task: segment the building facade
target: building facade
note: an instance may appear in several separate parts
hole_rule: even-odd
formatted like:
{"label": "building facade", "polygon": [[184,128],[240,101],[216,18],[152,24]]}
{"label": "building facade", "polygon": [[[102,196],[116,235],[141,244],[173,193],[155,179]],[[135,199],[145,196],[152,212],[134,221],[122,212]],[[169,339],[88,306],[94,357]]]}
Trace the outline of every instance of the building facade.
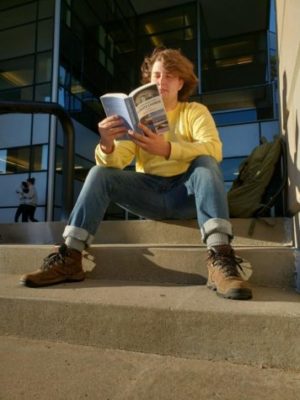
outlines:
{"label": "building facade", "polygon": [[[127,93],[139,84],[139,66],[145,54],[150,53],[155,46],[165,46],[179,48],[193,61],[200,80],[199,86],[192,100],[206,104],[213,114],[223,142],[224,158],[222,165],[226,187],[230,187],[244,158],[259,144],[262,136],[271,139],[280,132],[277,95],[277,46],[274,2],[269,0],[246,0],[242,9],[238,0],[231,0],[225,3],[220,0],[176,1],[152,2],[149,10],[149,2],[121,0],[2,0],[0,4],[0,100],[56,102],[64,108],[72,118],[75,129],[75,199],[79,192],[87,172],[94,163],[94,148],[98,142],[97,123],[104,115],[98,97],[108,91],[121,91]],[[63,147],[63,132],[55,117],[44,114],[8,114],[0,116],[0,222],[13,222],[18,200],[16,191],[22,181],[35,176],[38,195],[37,219],[41,221],[61,219],[62,183],[62,161],[67,152]],[[112,207],[108,213],[107,218],[123,218],[128,215]]]}
{"label": "building facade", "polygon": [[[300,17],[300,3],[296,0],[276,0],[277,15],[278,37],[279,83],[280,105],[280,113],[282,132],[285,136],[288,147],[288,155],[287,159],[288,167],[288,212],[294,216],[295,245],[299,250],[300,246],[300,143],[299,139],[300,99],[300,28],[297,22]],[[300,255],[296,253],[298,272],[300,269]]]}

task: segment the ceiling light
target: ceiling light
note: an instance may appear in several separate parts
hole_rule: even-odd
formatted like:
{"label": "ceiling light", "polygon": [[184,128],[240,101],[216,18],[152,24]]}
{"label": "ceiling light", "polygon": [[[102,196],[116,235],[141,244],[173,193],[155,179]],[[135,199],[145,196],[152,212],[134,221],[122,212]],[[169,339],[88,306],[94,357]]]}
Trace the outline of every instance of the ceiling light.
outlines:
{"label": "ceiling light", "polygon": [[18,75],[18,73],[11,71],[7,71],[5,72],[1,72],[2,77],[3,77],[8,81],[16,86],[25,86],[29,83]]}

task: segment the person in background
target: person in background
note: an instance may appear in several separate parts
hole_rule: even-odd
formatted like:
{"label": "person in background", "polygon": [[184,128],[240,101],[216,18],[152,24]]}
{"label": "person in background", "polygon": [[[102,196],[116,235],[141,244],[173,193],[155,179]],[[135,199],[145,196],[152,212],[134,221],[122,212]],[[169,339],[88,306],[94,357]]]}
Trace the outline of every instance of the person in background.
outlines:
{"label": "person in background", "polygon": [[20,188],[15,192],[19,195],[19,205],[16,211],[15,215],[14,220],[17,223],[19,221],[19,217],[22,216],[22,222],[28,222],[28,215],[26,205],[26,197],[29,191],[28,183],[26,181],[22,181]]}
{"label": "person in background", "polygon": [[29,191],[25,198],[26,210],[28,217],[28,219],[32,222],[38,222],[34,217],[36,209],[37,201],[37,194],[35,184],[35,178],[28,178],[27,181]]}
{"label": "person in background", "polygon": [[[63,234],[65,243],[59,247],[56,253],[51,253],[44,261],[40,269],[21,278],[21,283],[30,287],[41,287],[64,282],[81,281],[85,276],[82,266],[82,251],[91,244],[108,206],[111,201],[117,203],[131,212],[149,219],[184,219],[197,218],[202,239],[208,249],[208,276],[207,287],[226,299],[246,300],[252,298],[252,291],[249,284],[241,275],[241,259],[236,256],[231,244],[233,236],[228,210],[227,197],[219,164],[222,159],[222,145],[213,118],[205,106],[197,102],[188,101],[198,82],[192,64],[179,50],[160,48],[144,59],[142,66],[142,83],[156,83],[162,97],[166,111],[170,128],[168,132],[162,135],[157,135],[144,125],[140,124],[143,134],[128,130],[131,140],[117,140],[127,132],[122,119],[116,115],[104,118],[98,125],[100,141],[95,150],[96,165],[90,171],[68,221]],[[130,165],[135,157],[136,171],[123,170],[126,166]]]}

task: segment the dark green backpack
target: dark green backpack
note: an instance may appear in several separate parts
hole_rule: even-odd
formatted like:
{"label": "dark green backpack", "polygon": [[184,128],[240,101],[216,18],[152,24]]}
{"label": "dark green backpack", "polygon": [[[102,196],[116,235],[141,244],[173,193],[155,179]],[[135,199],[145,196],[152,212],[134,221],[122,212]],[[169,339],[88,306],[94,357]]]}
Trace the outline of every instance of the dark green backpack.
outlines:
{"label": "dark green backpack", "polygon": [[277,137],[271,142],[267,142],[264,138],[262,144],[256,147],[239,168],[239,174],[228,193],[228,200],[230,217],[244,218],[253,217],[265,216],[278,199],[284,188],[286,183],[286,161],[284,157],[278,172],[278,165],[281,160],[281,156],[285,155],[285,145],[281,137]]}

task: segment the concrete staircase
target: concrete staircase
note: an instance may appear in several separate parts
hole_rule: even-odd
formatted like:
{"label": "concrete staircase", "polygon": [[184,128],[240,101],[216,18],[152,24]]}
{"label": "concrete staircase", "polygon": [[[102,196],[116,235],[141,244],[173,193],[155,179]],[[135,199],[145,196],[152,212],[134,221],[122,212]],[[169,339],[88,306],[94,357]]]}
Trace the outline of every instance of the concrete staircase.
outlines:
{"label": "concrete staircase", "polygon": [[[90,252],[94,259],[85,259],[87,278],[83,283],[61,285],[40,289],[30,289],[18,285],[19,275],[39,267],[41,260],[54,248],[49,244],[61,241],[62,223],[4,225],[0,226],[0,333],[8,348],[15,346],[19,351],[9,351],[11,357],[21,357],[27,347],[41,356],[43,345],[58,351],[59,346],[71,357],[70,353],[90,354],[92,348],[103,361],[110,355],[125,364],[126,353],[133,373],[129,380],[136,379],[136,357],[152,375],[152,382],[157,382],[161,392],[150,392],[149,386],[132,385],[124,393],[122,389],[96,398],[103,399],[242,399],[260,399],[261,389],[268,390],[268,383],[256,387],[257,392],[245,391],[245,376],[261,378],[272,367],[273,387],[277,394],[272,399],[294,399],[300,388],[299,374],[300,366],[300,297],[294,290],[295,264],[291,221],[287,219],[271,219],[256,222],[253,237],[248,235],[251,220],[234,219],[233,223],[235,235],[234,244],[237,254],[249,261],[253,267],[252,281],[254,298],[250,302],[223,300],[206,288],[206,249],[200,242],[199,232],[195,221],[176,222],[172,221],[159,222],[143,220],[133,221],[107,221],[102,224]],[[178,368],[188,372],[183,381],[178,377],[172,393],[166,390],[163,371],[154,373],[153,365],[169,365],[173,373]],[[223,392],[217,396],[214,382],[200,398],[198,385],[192,382],[196,370],[201,371],[201,382],[211,381],[212,371],[219,383],[224,379]],[[75,394],[70,397],[58,390],[56,398],[85,398],[94,393],[86,388],[87,396]],[[226,380],[236,376],[235,389],[227,392]],[[121,371],[110,360],[110,372],[114,377]],[[291,390],[282,392],[278,385],[288,382]],[[21,394],[9,384],[3,388],[16,393],[16,399]],[[59,371],[62,366],[58,361],[51,360]],[[183,388],[191,392],[185,397]],[[13,368],[21,368],[16,361]],[[82,360],[90,360],[86,354]],[[40,399],[52,398],[40,395]],[[10,357],[3,351],[2,356]]]}

